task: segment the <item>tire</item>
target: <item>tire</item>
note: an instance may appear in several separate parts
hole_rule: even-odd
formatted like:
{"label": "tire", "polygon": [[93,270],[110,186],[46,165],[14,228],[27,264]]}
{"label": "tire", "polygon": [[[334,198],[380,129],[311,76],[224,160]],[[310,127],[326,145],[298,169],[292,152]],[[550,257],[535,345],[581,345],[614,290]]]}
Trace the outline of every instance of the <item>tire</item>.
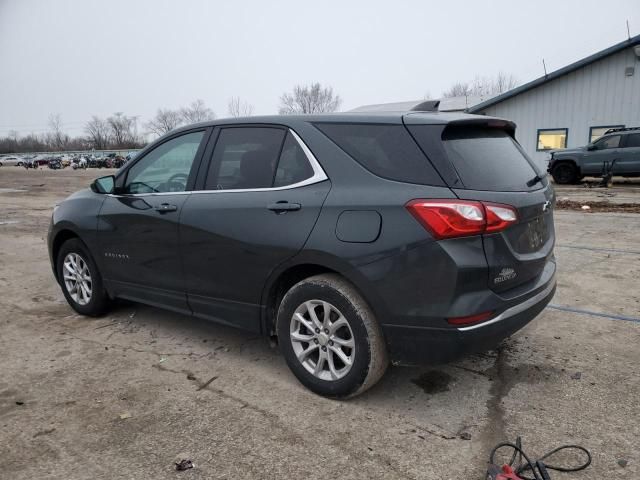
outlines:
{"label": "tire", "polygon": [[[100,316],[107,310],[110,300],[104,288],[102,279],[95,262],[89,251],[83,242],[75,237],[66,241],[61,247],[56,260],[56,268],[58,279],[65,297],[70,306],[79,314],[89,316]],[[85,285],[89,288],[89,295],[86,295],[87,290],[79,287],[79,279],[78,272],[84,272]],[[66,271],[68,279],[64,279]],[[87,276],[89,278],[88,286],[86,280]],[[74,279],[68,277],[76,277]]]}
{"label": "tire", "polygon": [[555,183],[560,184],[572,184],[576,183],[578,178],[578,173],[577,168],[574,163],[566,162],[562,162],[554,166],[551,173]]}
{"label": "tire", "polygon": [[22,167],[23,165],[23,163],[22,162],[18,162],[17,165],[18,167]]}
{"label": "tire", "polygon": [[[388,365],[386,345],[379,325],[370,307],[351,284],[337,274],[324,274],[307,278],[293,286],[282,299],[277,313],[277,331],[281,350],[289,367],[300,382],[311,391],[323,396],[333,398],[346,398],[356,396],[373,386],[383,375]],[[315,313],[319,323],[314,324],[311,312]],[[329,322],[324,318],[328,310]],[[317,327],[311,330],[304,325]],[[298,355],[305,356],[299,361]]]}

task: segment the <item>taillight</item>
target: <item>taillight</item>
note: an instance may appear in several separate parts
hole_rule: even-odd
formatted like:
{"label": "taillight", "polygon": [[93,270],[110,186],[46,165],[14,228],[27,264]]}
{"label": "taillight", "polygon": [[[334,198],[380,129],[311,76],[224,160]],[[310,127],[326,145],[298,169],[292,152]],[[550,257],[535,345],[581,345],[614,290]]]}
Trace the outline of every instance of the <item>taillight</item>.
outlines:
{"label": "taillight", "polygon": [[485,233],[493,233],[501,231],[517,221],[517,215],[515,209],[511,206],[477,201],[457,200],[412,200],[405,206],[408,210],[421,224],[431,232],[436,239],[441,239],[477,235]]}
{"label": "taillight", "polygon": [[517,215],[515,210],[510,206],[487,203],[483,203],[486,214],[486,228],[485,232],[488,233],[498,232],[503,230],[517,221]]}

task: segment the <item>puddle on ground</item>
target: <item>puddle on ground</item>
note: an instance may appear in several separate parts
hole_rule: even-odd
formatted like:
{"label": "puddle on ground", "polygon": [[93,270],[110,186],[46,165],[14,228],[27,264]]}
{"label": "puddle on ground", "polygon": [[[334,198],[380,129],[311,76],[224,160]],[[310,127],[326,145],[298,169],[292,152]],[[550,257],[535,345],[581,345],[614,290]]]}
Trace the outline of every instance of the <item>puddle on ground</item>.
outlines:
{"label": "puddle on ground", "polygon": [[444,372],[433,370],[434,371],[429,371],[422,374],[417,378],[411,380],[411,382],[423,389],[424,393],[431,394],[441,393],[449,390],[449,383],[454,380],[452,376]]}

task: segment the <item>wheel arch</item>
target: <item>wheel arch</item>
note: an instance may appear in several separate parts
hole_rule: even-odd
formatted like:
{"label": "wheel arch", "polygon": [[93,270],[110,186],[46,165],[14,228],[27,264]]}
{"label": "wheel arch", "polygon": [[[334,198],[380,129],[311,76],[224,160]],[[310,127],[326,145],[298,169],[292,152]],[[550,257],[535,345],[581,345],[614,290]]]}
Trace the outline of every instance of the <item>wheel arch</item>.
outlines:
{"label": "wheel arch", "polygon": [[262,331],[269,336],[274,336],[276,331],[277,312],[281,301],[288,290],[297,283],[307,278],[320,274],[331,273],[339,275],[349,282],[374,311],[381,312],[382,305],[380,300],[376,298],[372,289],[366,287],[367,282],[366,278],[349,264],[345,264],[338,259],[323,256],[323,258],[305,259],[301,258],[297,261],[283,265],[271,274],[264,287],[262,297]]}
{"label": "wheel arch", "polygon": [[57,259],[61,248],[63,244],[67,241],[71,239],[76,238],[85,243],[80,236],[73,230],[68,228],[64,228],[56,232],[52,240],[51,247],[51,257],[54,275],[59,284],[60,281],[58,277],[57,266]]}
{"label": "wheel arch", "polygon": [[551,171],[552,170],[558,165],[566,163],[573,164],[573,165],[576,169],[578,174],[582,173],[581,172],[581,169],[580,164],[576,158],[570,157],[568,158],[563,158],[555,159],[551,167]]}

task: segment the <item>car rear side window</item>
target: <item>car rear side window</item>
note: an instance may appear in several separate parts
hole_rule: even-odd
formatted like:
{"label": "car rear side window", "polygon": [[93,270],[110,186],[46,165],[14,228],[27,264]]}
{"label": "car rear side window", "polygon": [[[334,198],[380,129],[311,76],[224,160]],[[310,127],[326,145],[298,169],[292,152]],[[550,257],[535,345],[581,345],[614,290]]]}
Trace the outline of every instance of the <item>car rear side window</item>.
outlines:
{"label": "car rear side window", "polygon": [[316,127],[350,156],[365,168],[374,174],[381,177],[402,182],[430,185],[444,185],[438,174],[403,125],[371,124],[345,124],[315,123]]}
{"label": "car rear side window", "polygon": [[222,129],[217,140],[207,176],[205,190],[223,190],[269,188],[272,186],[278,161],[286,131],[280,128],[250,127],[235,127]]}
{"label": "car rear side window", "polygon": [[312,168],[306,155],[297,141],[290,132],[288,132],[279,160],[275,175],[273,187],[281,187],[298,183],[312,177],[314,173]]}
{"label": "car rear side window", "polygon": [[640,134],[629,134],[626,139],[626,148],[635,148],[640,147]]}
{"label": "car rear side window", "polygon": [[449,160],[453,165],[459,177],[466,189],[492,191],[527,191],[541,188],[541,183],[537,182],[530,183],[537,175],[541,175],[535,168],[522,149],[506,131],[493,128],[449,127],[444,130],[442,137],[444,149]]}

